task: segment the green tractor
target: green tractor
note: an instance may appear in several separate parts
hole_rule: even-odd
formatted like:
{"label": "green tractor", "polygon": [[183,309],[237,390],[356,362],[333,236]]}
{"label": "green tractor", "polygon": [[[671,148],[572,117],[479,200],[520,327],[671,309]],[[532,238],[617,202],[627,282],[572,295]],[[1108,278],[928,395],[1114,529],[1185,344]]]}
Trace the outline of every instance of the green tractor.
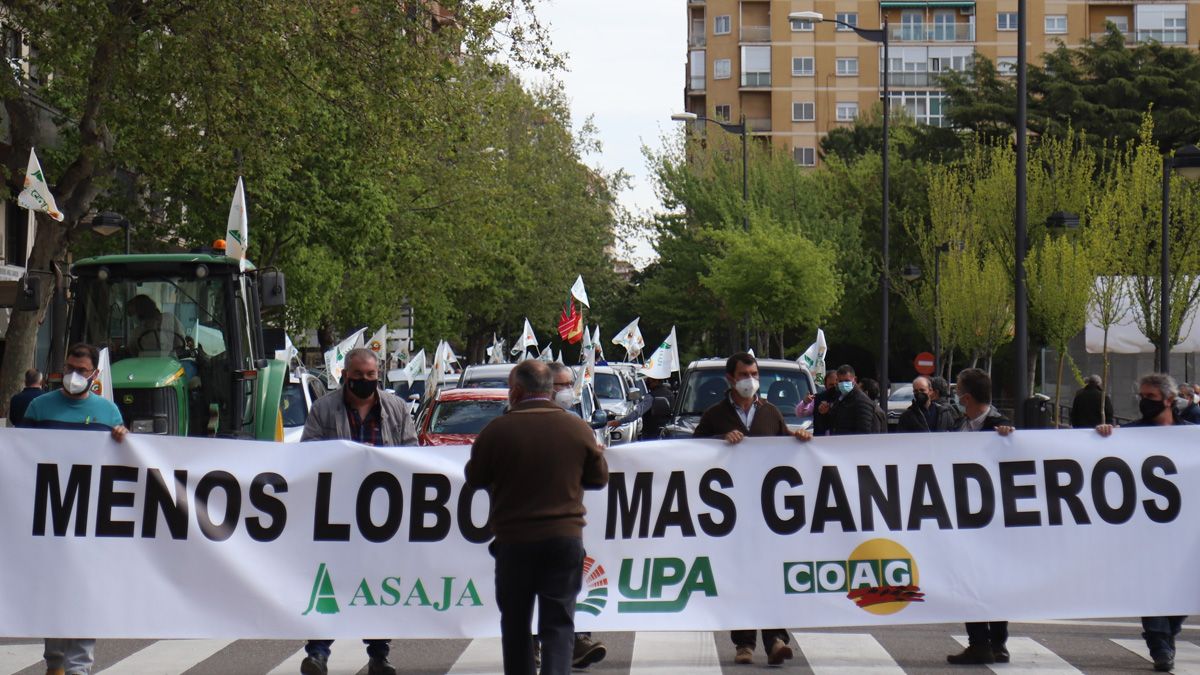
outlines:
{"label": "green tractor", "polygon": [[132,433],[282,440],[281,395],[288,376],[286,363],[274,359],[274,345],[265,344],[260,309],[284,304],[283,276],[275,270],[260,270],[219,253],[109,255],[85,259],[74,264],[66,343],[85,342],[109,348],[113,397]]}

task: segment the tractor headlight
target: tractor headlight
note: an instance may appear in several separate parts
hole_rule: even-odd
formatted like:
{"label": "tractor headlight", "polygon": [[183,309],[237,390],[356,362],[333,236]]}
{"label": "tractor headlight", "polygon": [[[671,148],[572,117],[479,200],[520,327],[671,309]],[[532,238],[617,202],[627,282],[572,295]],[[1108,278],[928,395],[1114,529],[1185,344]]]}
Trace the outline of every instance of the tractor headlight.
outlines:
{"label": "tractor headlight", "polygon": [[134,433],[149,434],[155,433],[155,420],[151,418],[149,419],[136,419],[131,421],[130,427],[130,431]]}

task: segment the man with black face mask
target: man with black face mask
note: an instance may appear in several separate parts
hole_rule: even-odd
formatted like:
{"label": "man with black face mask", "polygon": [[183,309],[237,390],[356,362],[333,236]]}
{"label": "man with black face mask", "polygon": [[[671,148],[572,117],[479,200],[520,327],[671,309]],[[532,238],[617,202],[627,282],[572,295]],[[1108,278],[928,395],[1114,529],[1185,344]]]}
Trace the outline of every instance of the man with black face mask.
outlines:
{"label": "man with black face mask", "polygon": [[[415,424],[402,399],[380,387],[378,357],[368,348],[355,348],[346,355],[342,389],[325,396],[314,403],[307,419],[301,441],[348,440],[375,446],[410,446],[418,444]],[[326,675],[333,640],[309,640],[305,647],[307,654],[299,670],[304,675]],[[396,669],[389,661],[390,641],[382,639],[364,639],[369,659],[367,675],[395,675]]]}
{"label": "man with black face mask", "polygon": [[[1171,376],[1161,373],[1155,373],[1139,378],[1139,405],[1140,419],[1124,426],[1134,427],[1190,425],[1177,414],[1175,409],[1177,385]],[[1169,672],[1174,668],[1175,638],[1181,630],[1185,616],[1169,616],[1165,617],[1142,617],[1143,637],[1146,643],[1156,671]],[[1100,424],[1095,430],[1103,437],[1110,437],[1116,427],[1110,424]]]}
{"label": "man with black face mask", "polygon": [[913,382],[913,388],[914,396],[912,405],[901,414],[898,423],[898,431],[905,432],[950,431],[956,429],[955,416],[949,407],[933,400],[933,387],[930,379],[920,375]]}

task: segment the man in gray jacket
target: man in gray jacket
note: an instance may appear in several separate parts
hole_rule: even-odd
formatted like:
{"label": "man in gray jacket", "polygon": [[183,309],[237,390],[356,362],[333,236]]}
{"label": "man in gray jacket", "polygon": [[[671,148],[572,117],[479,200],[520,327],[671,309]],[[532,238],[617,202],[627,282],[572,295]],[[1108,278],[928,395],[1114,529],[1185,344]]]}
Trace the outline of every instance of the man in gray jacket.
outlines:
{"label": "man in gray jacket", "polygon": [[[411,446],[417,443],[416,426],[403,401],[392,393],[380,388],[378,359],[370,349],[356,348],[347,353],[341,389],[325,396],[314,403],[309,413],[301,440],[310,441],[344,439],[375,446]],[[307,654],[300,668],[302,675],[327,675],[332,640],[309,640],[305,647]],[[369,659],[367,675],[395,675],[397,671],[389,661],[390,641],[381,639],[364,639]]]}

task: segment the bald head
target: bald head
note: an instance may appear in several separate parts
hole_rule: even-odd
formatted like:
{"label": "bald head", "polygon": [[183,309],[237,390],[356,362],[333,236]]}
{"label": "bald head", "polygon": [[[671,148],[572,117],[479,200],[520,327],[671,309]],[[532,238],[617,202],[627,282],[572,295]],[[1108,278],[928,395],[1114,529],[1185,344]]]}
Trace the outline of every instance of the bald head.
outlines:
{"label": "bald head", "polygon": [[918,401],[923,407],[928,407],[933,399],[933,389],[931,380],[924,376],[918,376],[913,382],[913,390],[914,400]]}
{"label": "bald head", "polygon": [[553,377],[550,369],[545,362],[533,360],[527,360],[518,364],[509,374],[510,400],[515,403],[530,398],[548,398],[552,395],[553,387]]}

